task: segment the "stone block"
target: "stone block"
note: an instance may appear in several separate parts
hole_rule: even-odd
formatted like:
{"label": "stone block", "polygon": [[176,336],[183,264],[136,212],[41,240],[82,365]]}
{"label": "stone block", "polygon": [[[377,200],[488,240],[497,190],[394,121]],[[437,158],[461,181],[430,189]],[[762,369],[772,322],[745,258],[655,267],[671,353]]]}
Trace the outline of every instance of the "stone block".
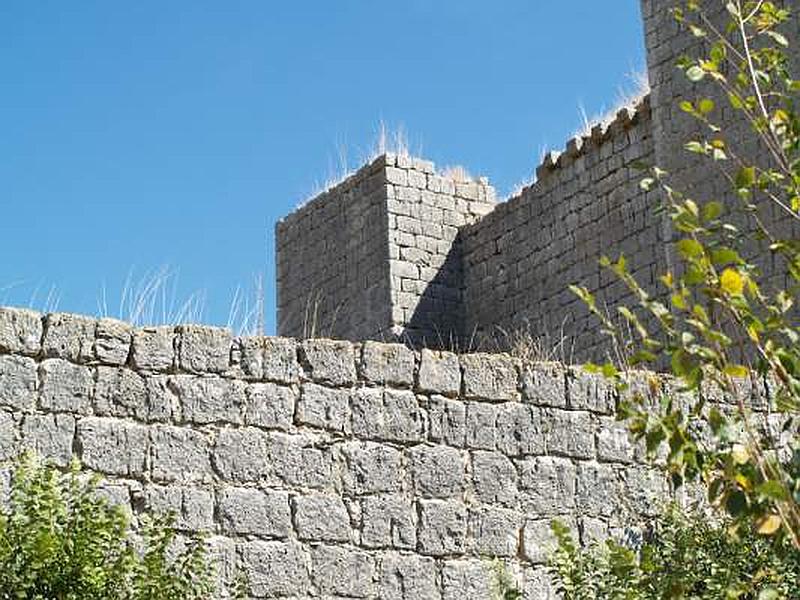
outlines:
{"label": "stone block", "polygon": [[496,596],[494,590],[493,582],[494,574],[490,565],[485,560],[467,559],[444,561],[442,569],[442,600],[495,600]]}
{"label": "stone block", "polygon": [[567,381],[567,389],[570,408],[577,410],[586,410],[606,414],[612,414],[615,409],[615,393],[613,383],[599,374],[591,373],[581,368],[571,368],[568,374]]}
{"label": "stone block", "polygon": [[45,410],[68,412],[83,414],[92,414],[92,398],[94,390],[94,380],[92,368],[75,364],[59,359],[46,359],[40,365],[41,380],[40,405]]}
{"label": "stone block", "polygon": [[5,461],[15,458],[18,453],[18,447],[20,434],[18,425],[11,413],[0,410],[0,461]]}
{"label": "stone block", "polygon": [[[557,547],[557,540],[551,528],[551,520],[547,519],[527,519],[524,525],[522,540],[522,554],[526,560],[534,564],[546,564],[550,557]],[[570,527],[573,532],[577,532],[577,528],[573,518],[563,520],[564,524]]]}
{"label": "stone block", "polygon": [[629,463],[633,462],[634,456],[634,447],[625,424],[617,421],[611,417],[601,417],[597,431],[597,447],[598,459],[605,462],[614,462]]}
{"label": "stone block", "polygon": [[270,490],[266,491],[250,488],[227,487],[220,491],[218,505],[218,517],[222,530],[229,533],[244,535],[253,535],[276,538],[286,538],[292,530],[292,526],[288,492]]}
{"label": "stone block", "polygon": [[336,386],[350,385],[356,382],[355,356],[353,347],[350,342],[320,339],[304,340],[301,344],[301,355],[311,379],[319,383],[326,383]]}
{"label": "stone block", "polygon": [[297,344],[293,339],[269,337],[264,339],[263,377],[265,380],[288,384],[298,382],[301,371],[297,356]]}
{"label": "stone block", "polygon": [[145,380],[147,399],[147,418],[151,421],[163,422],[180,420],[181,410],[180,402],[175,389],[171,382],[172,375],[147,375]]}
{"label": "stone block", "polygon": [[341,498],[333,495],[318,494],[303,496],[297,496],[292,499],[295,528],[299,539],[303,540],[329,542],[350,542],[352,537],[349,513]]}
{"label": "stone block", "polygon": [[269,439],[269,450],[270,462],[274,469],[275,475],[288,486],[321,489],[330,487],[332,483],[332,462],[330,454],[325,447],[316,447],[318,441],[316,437],[303,434],[299,435],[288,435],[277,432],[272,432]]}
{"label": "stone block", "polygon": [[238,424],[242,424],[244,419],[243,412],[245,401],[245,383],[241,381],[216,377],[201,377],[190,375],[176,375],[171,378],[171,384],[180,401],[182,410],[182,418],[186,421],[198,424],[205,424],[218,422]]}
{"label": "stone block", "polygon": [[506,355],[477,354],[461,355],[461,363],[463,370],[463,380],[464,394],[466,398],[490,401],[504,401],[516,399],[518,395],[518,361]]}
{"label": "stone block", "polygon": [[110,318],[103,318],[98,320],[94,345],[95,358],[102,364],[114,366],[121,366],[126,364],[130,353],[133,328],[130,324]]}
{"label": "stone block", "polygon": [[514,402],[508,402],[498,407],[496,426],[496,440],[497,448],[509,456],[524,456],[543,453],[545,449],[545,438],[543,431],[547,425],[542,423],[542,417],[539,409],[526,404]]}
{"label": "stone block", "polygon": [[221,373],[229,369],[232,340],[232,335],[229,329],[224,328],[194,325],[181,325],[176,330],[178,337],[178,365],[181,370],[196,373]]}
{"label": "stone block", "polygon": [[476,451],[472,453],[472,480],[475,497],[481,502],[488,504],[497,504],[508,507],[516,507],[518,494],[517,487],[517,471],[511,460],[502,454],[496,452]]}
{"label": "stone block", "polygon": [[296,392],[291,388],[278,385],[274,383],[253,383],[248,385],[245,391],[244,419],[246,424],[265,428],[286,430],[290,428],[295,410]]}
{"label": "stone block", "polygon": [[270,454],[270,438],[267,433],[255,428],[247,427],[234,429],[228,428],[222,428],[218,433],[213,451],[213,463],[216,470],[225,480],[240,483],[262,481],[260,480],[274,481],[274,471],[271,465]]}
{"label": "stone block", "polygon": [[480,402],[467,402],[466,429],[466,446],[475,449],[495,450],[496,445],[497,405]]}
{"label": "stone block", "polygon": [[580,462],[577,467],[576,506],[580,514],[587,516],[610,516],[618,510],[622,491],[616,477],[614,470],[610,465],[593,462]]}
{"label": "stone block", "polygon": [[40,313],[30,310],[5,307],[0,307],[0,352],[19,354],[34,356],[40,353],[43,329],[42,322],[43,317]]}
{"label": "stone block", "polygon": [[465,488],[466,473],[466,458],[462,451],[445,446],[431,446],[422,445],[412,448],[408,453],[416,496],[428,498],[458,498],[462,496]]}
{"label": "stone block", "polygon": [[347,442],[340,447],[345,466],[343,470],[343,486],[346,493],[353,495],[400,491],[405,473],[401,452],[389,446],[370,442]]}
{"label": "stone block", "polygon": [[177,427],[165,425],[160,425],[153,428],[152,433],[152,478],[157,481],[210,481],[214,475],[211,466],[209,436],[205,433],[184,427]]}
{"label": "stone block", "polygon": [[580,411],[567,411],[559,409],[541,409],[541,426],[544,436],[545,453],[586,459],[595,458],[595,426],[591,413]]}
{"label": "stone block", "polygon": [[117,419],[101,417],[87,417],[79,420],[77,431],[79,447],[81,451],[80,458],[85,467],[98,472],[126,477],[141,477],[147,472],[149,444],[148,430],[144,426]]}
{"label": "stone block", "polygon": [[75,419],[71,415],[61,414],[31,414],[24,417],[22,427],[23,447],[32,450],[39,456],[51,461],[60,466],[68,465],[73,456],[73,443],[75,435]]}
{"label": "stone block", "polygon": [[129,369],[106,366],[98,366],[97,371],[97,378],[94,394],[94,409],[96,414],[102,416],[134,417],[140,420],[147,419],[149,412],[148,408],[146,383],[143,377]]}
{"label": "stone block", "polygon": [[361,535],[361,545],[368,548],[392,548],[410,550],[416,548],[416,514],[411,503],[400,495],[376,495],[363,498],[361,509],[362,526]]}
{"label": "stone block", "polygon": [[437,585],[437,572],[435,560],[431,558],[393,553],[386,553],[381,557],[378,597],[382,600],[436,600],[440,597]]}
{"label": "stone block", "polygon": [[358,598],[372,598],[374,593],[375,562],[373,556],[365,552],[349,548],[326,546],[315,546],[311,551],[313,570],[313,578],[317,588],[321,594],[337,597]]}
{"label": "stone block", "polygon": [[0,405],[23,411],[32,411],[36,406],[38,383],[37,363],[31,358],[16,356],[0,355]]}
{"label": "stone block", "polygon": [[305,383],[302,387],[295,418],[297,424],[326,429],[343,434],[349,430],[350,400],[350,391],[346,389],[334,389],[311,383]]}
{"label": "stone block", "polygon": [[523,518],[519,513],[510,510],[493,507],[483,507],[472,512],[469,518],[470,538],[472,542],[474,552],[481,556],[504,557],[513,558],[518,556],[519,550],[520,532],[522,528]]}
{"label": "stone block", "polygon": [[77,315],[62,313],[52,313],[45,316],[44,333],[42,344],[42,351],[46,357],[67,359],[72,362],[87,362],[94,359],[94,346],[96,327],[97,323],[95,319]]}
{"label": "stone block", "polygon": [[256,597],[280,597],[285,596],[308,597],[310,583],[310,558],[302,545],[296,542],[258,541],[242,542],[240,548],[244,572],[248,581],[251,594]]}
{"label": "stone block", "polygon": [[419,519],[417,541],[417,551],[424,555],[441,556],[464,553],[466,544],[467,520],[467,510],[463,503],[450,500],[418,500],[418,507]]}
{"label": "stone block", "polygon": [[443,352],[426,349],[421,349],[420,354],[420,364],[418,380],[418,388],[420,392],[440,394],[444,396],[457,396],[461,389],[461,369],[457,354],[449,352]]}
{"label": "stone block", "polygon": [[425,426],[425,413],[419,406],[415,395],[409,391],[384,390],[365,387],[354,392],[352,400],[352,426],[355,436],[399,442],[417,442],[424,440]]}
{"label": "stone block", "polygon": [[525,363],[522,368],[522,396],[524,401],[539,406],[546,406],[566,408],[567,402],[567,391],[566,387],[567,375],[563,365],[556,363]]}
{"label": "stone block", "polygon": [[575,506],[576,481],[577,473],[575,465],[567,458],[547,456],[539,456],[526,459],[518,462],[519,484],[521,508],[531,514],[550,515],[572,511]]}
{"label": "stone block", "polygon": [[662,514],[669,499],[668,493],[669,489],[666,477],[663,471],[643,466],[634,467],[630,466],[620,471],[622,490],[622,494],[626,508],[630,509],[636,517],[652,517]]}
{"label": "stone block", "polygon": [[459,400],[454,400],[436,395],[424,403],[427,410],[429,423],[429,441],[441,443],[457,447],[463,447],[465,443],[466,429],[466,405]]}
{"label": "stone block", "polygon": [[213,493],[207,489],[188,487],[172,486],[146,485],[141,495],[141,501],[135,504],[140,511],[149,513],[166,514],[171,514],[175,517],[174,527],[179,530],[195,532],[206,532],[214,530],[214,500]]}
{"label": "stone block", "polygon": [[408,387],[412,386],[414,381],[415,357],[413,351],[401,344],[387,344],[370,341],[363,343],[361,365],[361,376],[369,383]]}
{"label": "stone block", "polygon": [[174,357],[175,335],[174,328],[169,326],[147,327],[133,330],[131,360],[133,365],[137,370],[154,371],[171,371],[174,367]]}

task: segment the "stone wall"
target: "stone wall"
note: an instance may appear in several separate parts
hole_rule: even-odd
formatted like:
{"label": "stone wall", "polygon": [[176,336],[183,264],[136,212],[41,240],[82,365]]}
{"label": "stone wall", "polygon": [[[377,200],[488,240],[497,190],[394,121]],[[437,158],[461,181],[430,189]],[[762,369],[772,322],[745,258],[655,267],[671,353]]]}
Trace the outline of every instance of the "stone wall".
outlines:
{"label": "stone wall", "polygon": [[612,415],[616,396],[602,380],[559,364],[524,364],[507,355],[463,355],[377,343],[275,338],[233,338],[225,329],[191,326],[134,329],[118,321],[0,308],[0,460],[6,462],[27,447],[64,466],[73,455],[105,478],[104,493],[136,514],[146,510],[174,511],[182,533],[207,532],[221,576],[220,596],[236,564],[247,572],[256,597],[472,600],[489,599],[490,574],[486,557],[502,557],[531,599],[552,597],[543,565],[550,545],[549,520],[557,514],[576,527],[584,541],[616,531],[631,518],[657,511],[666,489],[661,473],[646,466]]}
{"label": "stone wall", "polygon": [[537,181],[478,222],[462,231],[464,253],[466,330],[480,339],[489,337],[489,344],[507,345],[506,334],[516,335],[520,332],[548,340],[552,346],[564,339],[562,351],[567,359],[601,359],[609,347],[594,318],[568,287],[573,284],[584,285],[597,296],[599,304],[613,306],[630,298],[626,288],[598,264],[601,257],[624,254],[638,280],[652,290],[664,262],[661,226],[654,212],[658,202],[655,194],[639,187],[645,173],[641,167],[654,164],[649,98],[644,98],[634,110],[624,109],[611,122],[596,126],[588,135],[572,139],[561,154],[549,154],[537,170]]}

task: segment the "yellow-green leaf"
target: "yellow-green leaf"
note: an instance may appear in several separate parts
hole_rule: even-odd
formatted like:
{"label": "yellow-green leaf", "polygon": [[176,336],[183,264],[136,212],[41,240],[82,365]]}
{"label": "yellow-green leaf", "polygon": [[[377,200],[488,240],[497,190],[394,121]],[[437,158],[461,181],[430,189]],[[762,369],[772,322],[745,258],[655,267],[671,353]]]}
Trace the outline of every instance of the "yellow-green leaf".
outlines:
{"label": "yellow-green leaf", "polygon": [[720,277],[720,287],[728,294],[736,296],[742,295],[744,287],[744,279],[737,270],[729,267],[729,268],[724,269]]}
{"label": "yellow-green leaf", "polygon": [[781,517],[775,514],[769,514],[759,520],[757,528],[758,533],[765,535],[772,535],[781,527]]}
{"label": "yellow-green leaf", "polygon": [[740,444],[734,444],[731,451],[731,455],[735,463],[739,465],[746,464],[749,460],[749,453],[746,447]]}
{"label": "yellow-green leaf", "polygon": [[747,376],[748,372],[747,368],[741,365],[730,365],[724,368],[724,372],[728,375],[732,377],[742,378]]}

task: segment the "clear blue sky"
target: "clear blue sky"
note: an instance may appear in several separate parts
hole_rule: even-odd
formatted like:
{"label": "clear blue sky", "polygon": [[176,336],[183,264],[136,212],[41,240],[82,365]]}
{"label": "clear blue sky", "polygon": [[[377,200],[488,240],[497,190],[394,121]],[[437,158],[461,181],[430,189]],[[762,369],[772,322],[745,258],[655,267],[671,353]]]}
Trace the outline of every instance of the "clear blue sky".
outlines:
{"label": "clear blue sky", "polygon": [[611,107],[622,89],[632,87],[631,73],[643,69],[644,53],[638,0],[547,2],[540,0],[406,0],[402,2],[336,1],[55,1],[4,0],[0,12],[0,304],[44,306],[48,290],[55,290],[60,310],[95,314],[104,288],[110,314],[117,313],[123,286],[131,273],[133,282],[165,264],[174,272],[172,288],[178,303],[194,292],[204,291],[204,323],[225,324],[236,285],[250,286],[256,273],[263,273],[267,286],[267,332],[274,331],[273,225],[337,170],[342,148],[352,168],[372,144],[380,122],[406,129],[412,147],[440,165],[461,164],[474,174],[488,176],[502,195],[530,175],[543,148],[560,148],[581,122],[579,105],[591,114]]}

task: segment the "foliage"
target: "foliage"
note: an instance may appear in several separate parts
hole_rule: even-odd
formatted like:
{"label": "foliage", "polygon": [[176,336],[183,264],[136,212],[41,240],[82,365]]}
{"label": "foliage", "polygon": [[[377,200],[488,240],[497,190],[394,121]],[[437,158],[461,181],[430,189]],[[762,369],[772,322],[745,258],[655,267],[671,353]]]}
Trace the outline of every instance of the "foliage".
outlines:
{"label": "foliage", "polygon": [[[707,54],[698,59],[683,58],[679,64],[691,82],[708,81],[715,85],[719,106],[710,97],[684,99],[679,107],[697,120],[702,134],[686,143],[686,148],[722,174],[730,189],[721,199],[695,200],[673,186],[667,173],[657,168],[641,183],[644,189],[658,188],[678,239],[674,247],[679,265],[659,278],[663,287],[654,294],[646,290],[631,276],[624,257],[601,262],[625,283],[639,303],[635,308],[620,306],[618,311],[637,336],[625,343],[619,327],[596,306],[596,300],[586,288],[573,287],[619,344],[628,343],[628,364],[594,367],[625,387],[625,367],[668,365],[684,391],[700,392],[689,405],[674,395],[628,393],[618,412],[635,438],[644,442],[651,457],[663,449],[671,479],[677,487],[689,480],[704,483],[710,502],[730,517],[729,526],[748,537],[751,530],[800,549],[800,332],[796,300],[800,285],[800,241],[787,232],[800,221],[800,115],[796,109],[800,82],[789,75],[789,41],[781,32],[790,14],[772,2],[745,0],[722,1],[730,23],[724,31],[716,28],[699,1],[690,0],[675,10],[675,17],[696,36],[706,41]],[[772,420],[753,409],[751,390],[770,387]],[[782,272],[768,281],[758,265],[773,261]],[[751,137],[731,127],[730,114],[751,126]],[[707,403],[708,391],[717,388],[730,404]],[[779,227],[765,215],[779,213],[784,224]]]}
{"label": "foliage", "polygon": [[653,523],[642,547],[636,551],[612,541],[582,551],[572,539],[569,529],[557,521],[552,524],[559,547],[552,558],[551,567],[560,582],[560,590],[566,600],[622,599],[627,600],[674,598],[706,598],[767,600],[777,598],[800,599],[800,550],[747,530],[736,536],[723,526],[709,523],[707,518],[698,514],[686,514],[673,507]]}
{"label": "foliage", "polygon": [[493,576],[493,598],[496,600],[521,600],[523,595],[507,568],[504,562],[499,559],[495,559],[492,563]]}
{"label": "foliage", "polygon": [[8,506],[0,511],[0,599],[117,600],[186,600],[208,598],[212,591],[211,572],[206,562],[206,552],[201,541],[189,542],[184,549],[176,549],[176,536],[169,517],[154,517],[145,523],[139,540],[131,531],[126,513],[120,508],[112,506],[97,493],[98,479],[83,476],[76,461],[65,474],[51,466],[40,463],[31,455],[23,455],[15,466]]}

